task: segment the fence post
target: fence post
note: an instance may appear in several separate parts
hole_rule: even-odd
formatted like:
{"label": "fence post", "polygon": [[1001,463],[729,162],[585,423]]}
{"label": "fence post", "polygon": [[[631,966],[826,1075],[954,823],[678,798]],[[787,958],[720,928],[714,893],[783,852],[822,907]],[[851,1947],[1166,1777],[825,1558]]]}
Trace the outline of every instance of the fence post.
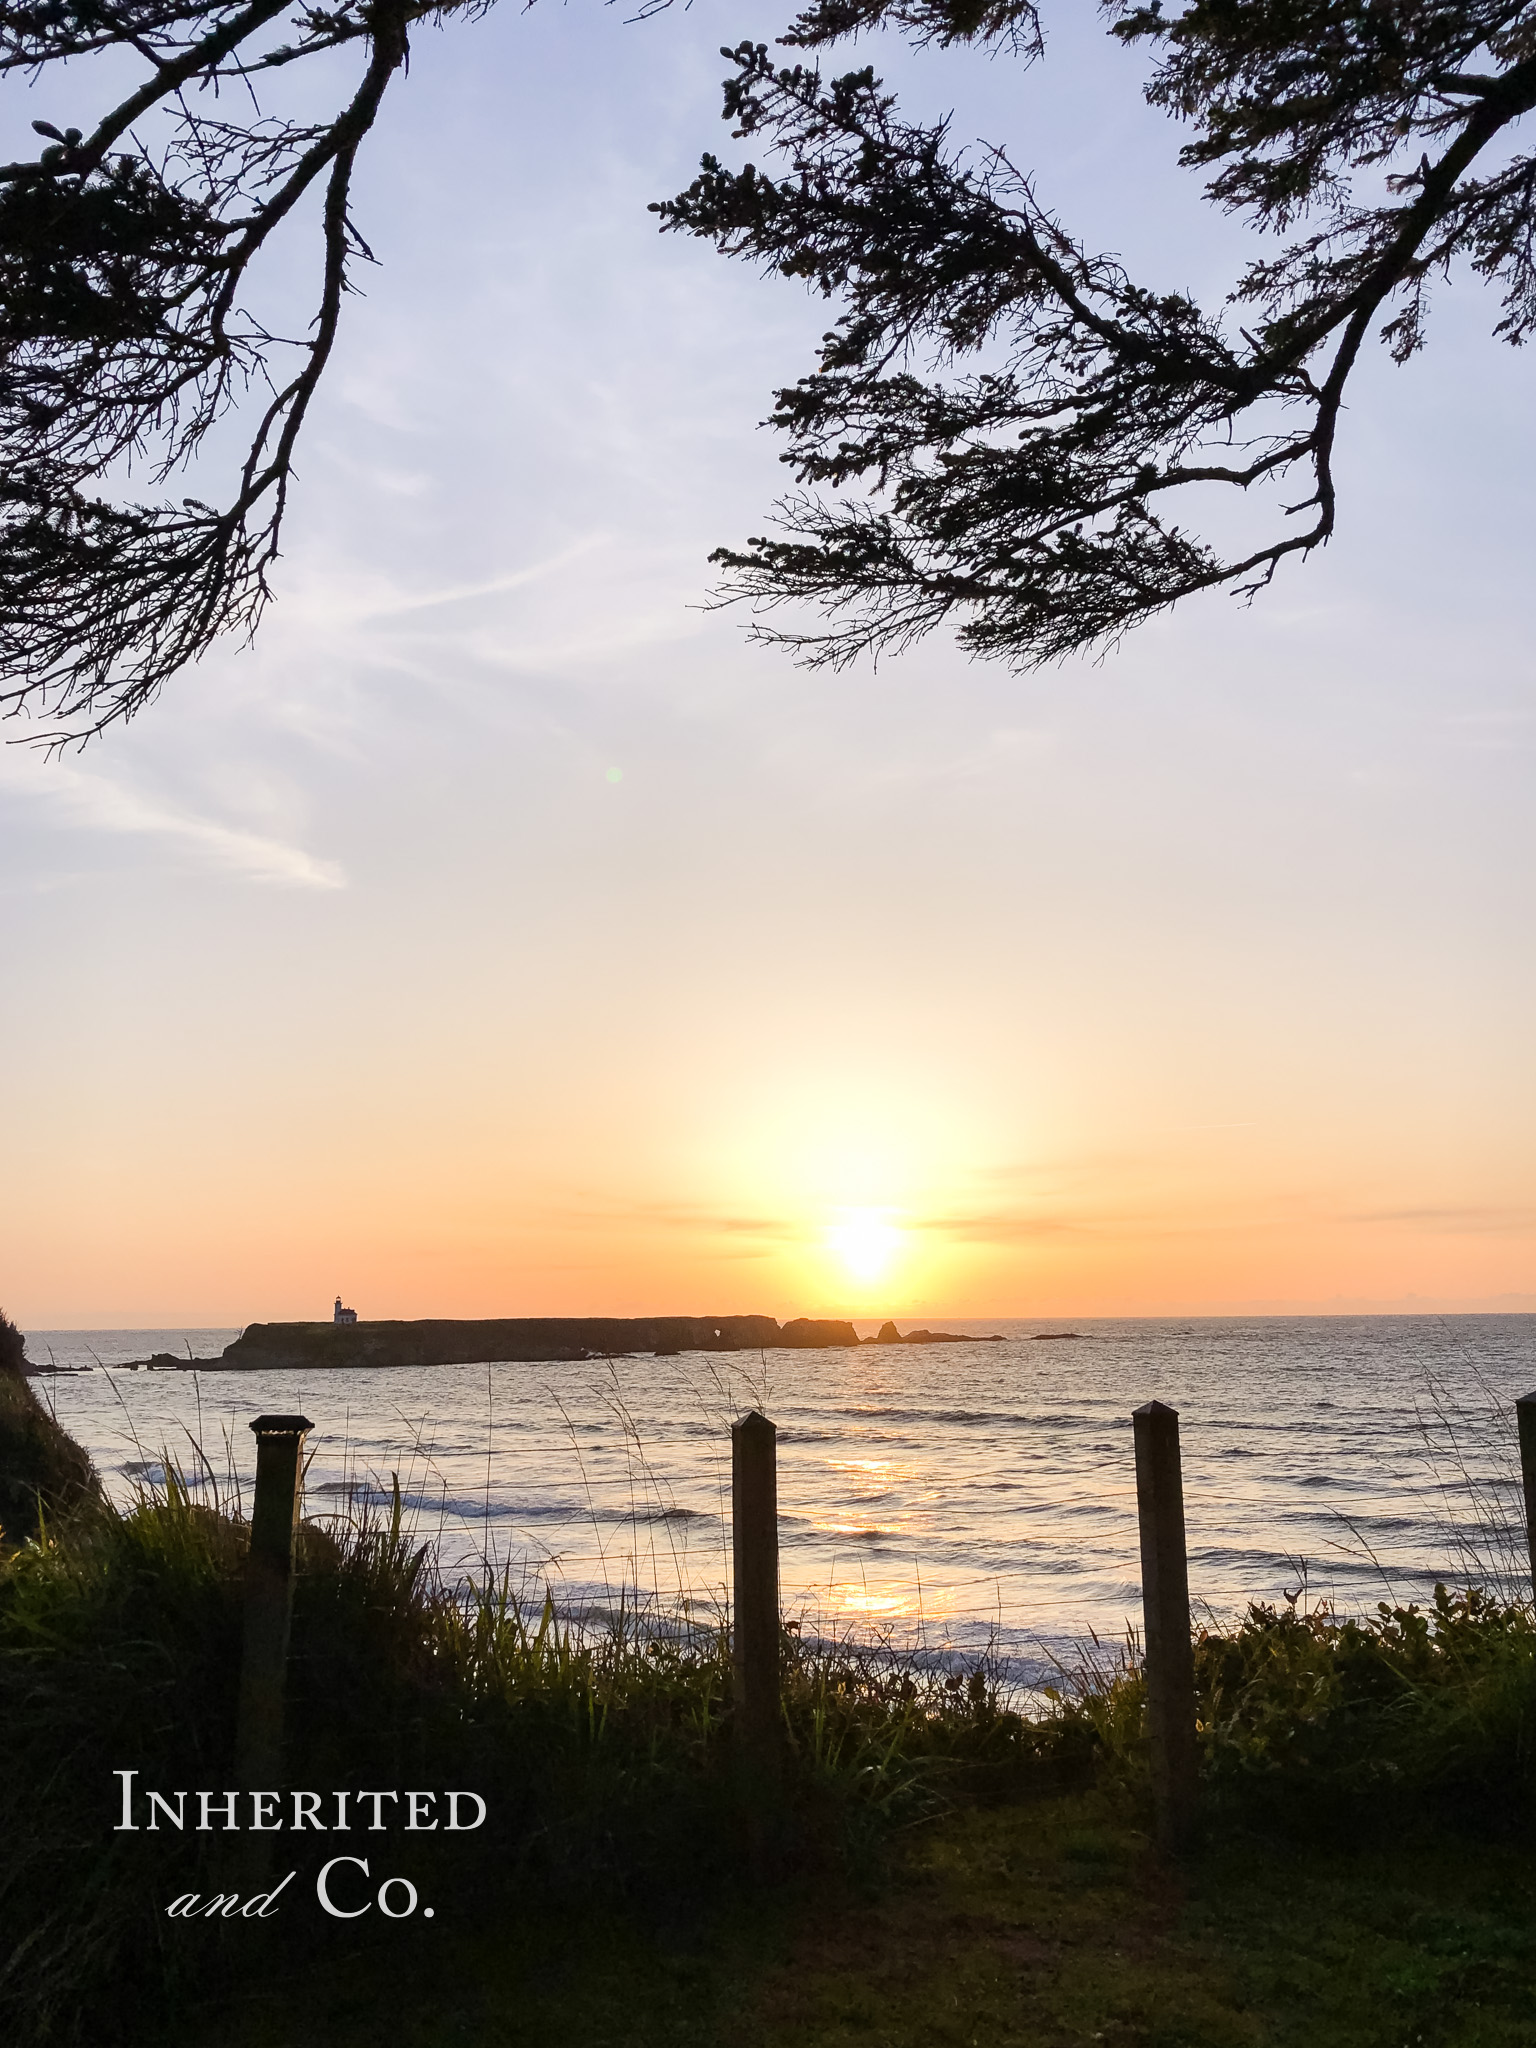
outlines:
{"label": "fence post", "polygon": [[244,1636],[236,1735],[236,1779],[242,1791],[279,1790],[281,1781],[285,1676],[291,1618],[295,1536],[298,1519],[300,1473],[304,1438],[313,1425],[302,1415],[261,1415],[249,1425],[257,1437],[257,1463],[245,1587]]}
{"label": "fence post", "polygon": [[1536,1391],[1516,1400],[1516,1412],[1528,1542],[1533,1590],[1536,1595]]}
{"label": "fence post", "polygon": [[1193,1654],[1189,1610],[1188,1577],[1177,1410],[1155,1400],[1134,1410],[1133,1419],[1144,1609],[1145,1669],[1153,1787],[1159,1844],[1175,1852],[1187,1842],[1194,1826],[1198,1794],[1198,1771]]}
{"label": "fence post", "polygon": [[767,1760],[776,1746],[780,1706],[780,1634],[776,1473],[776,1426],[755,1409],[732,1423],[733,1699],[744,1750],[759,1760]]}

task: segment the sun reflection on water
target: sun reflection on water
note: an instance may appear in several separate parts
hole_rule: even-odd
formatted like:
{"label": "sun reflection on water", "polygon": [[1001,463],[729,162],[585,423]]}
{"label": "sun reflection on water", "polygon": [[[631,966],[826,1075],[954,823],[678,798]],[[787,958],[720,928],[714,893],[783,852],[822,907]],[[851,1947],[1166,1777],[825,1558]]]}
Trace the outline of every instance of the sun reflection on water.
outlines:
{"label": "sun reflection on water", "polygon": [[908,1602],[899,1595],[883,1592],[872,1592],[865,1588],[849,1586],[835,1589],[836,1601],[841,1611],[852,1614],[887,1616],[898,1616],[911,1610]]}

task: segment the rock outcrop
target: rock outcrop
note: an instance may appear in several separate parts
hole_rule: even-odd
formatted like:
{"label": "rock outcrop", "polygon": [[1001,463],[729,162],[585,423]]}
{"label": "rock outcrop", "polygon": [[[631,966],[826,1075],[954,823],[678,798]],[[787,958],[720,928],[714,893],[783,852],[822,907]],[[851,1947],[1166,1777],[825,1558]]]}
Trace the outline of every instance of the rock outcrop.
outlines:
{"label": "rock outcrop", "polygon": [[981,1337],[956,1333],[936,1332],[924,1329],[908,1332],[904,1337],[892,1320],[883,1324],[875,1337],[866,1341],[881,1344],[938,1344],[1006,1341],[1000,1336]]}
{"label": "rock outcrop", "polygon": [[800,1318],[783,1325],[775,1341],[778,1345],[789,1348],[840,1348],[857,1346],[860,1341],[851,1322]]}
{"label": "rock outcrop", "polygon": [[644,1353],[671,1355],[687,1351],[719,1351],[856,1346],[859,1341],[851,1323],[799,1319],[782,1327],[770,1316],[748,1315],[707,1317],[589,1318],[387,1321],[252,1324],[224,1352],[220,1364],[227,1369],[256,1368],[417,1367],[457,1363],[547,1362]]}

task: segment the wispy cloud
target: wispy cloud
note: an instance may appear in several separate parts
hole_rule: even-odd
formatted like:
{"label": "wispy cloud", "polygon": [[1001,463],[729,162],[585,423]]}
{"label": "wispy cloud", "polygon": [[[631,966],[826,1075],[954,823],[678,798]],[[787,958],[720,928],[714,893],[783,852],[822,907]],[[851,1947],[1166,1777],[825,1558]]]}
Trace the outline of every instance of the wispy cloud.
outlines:
{"label": "wispy cloud", "polygon": [[577,540],[553,556],[527,567],[474,583],[454,585],[441,590],[385,602],[370,609],[367,617],[387,617],[456,604],[479,598],[509,593],[544,581],[602,546],[606,536],[596,533]]}
{"label": "wispy cloud", "polygon": [[340,569],[328,562],[323,573],[312,573],[296,583],[289,609],[309,626],[318,620],[331,627],[350,627],[394,619],[515,592],[544,583],[603,547],[611,537],[600,531],[581,536],[553,554],[520,568],[473,582],[454,581],[433,589],[404,593],[384,575],[376,570]]}
{"label": "wispy cloud", "polygon": [[[627,1203],[580,1203],[562,1211],[551,1211],[546,1204],[539,1213],[547,1220],[553,1213],[587,1226],[595,1221],[685,1235],[750,1239],[765,1243],[802,1245],[820,1236],[820,1225],[803,1216],[740,1213],[699,1204],[644,1200]],[[1089,1234],[1118,1229],[1148,1229],[1147,1223],[1123,1217],[1066,1216],[1035,1212],[991,1210],[963,1213],[890,1212],[902,1232],[915,1236],[931,1235],[974,1244],[1012,1244],[1068,1234]]]}
{"label": "wispy cloud", "polygon": [[1350,1220],[1371,1223],[1397,1224],[1456,1233],[1496,1234],[1527,1231],[1536,1226],[1536,1208],[1527,1206],[1470,1205],[1447,1205],[1398,1208],[1360,1212]]}
{"label": "wispy cloud", "polygon": [[346,876],[339,864],[318,858],[286,841],[218,821],[135,790],[111,779],[58,761],[18,763],[14,754],[5,762],[4,786],[50,806],[76,829],[158,837],[183,844],[211,865],[268,885],[329,890],[346,887]]}
{"label": "wispy cloud", "polygon": [[1070,1218],[1039,1213],[990,1211],[958,1215],[939,1215],[915,1219],[909,1227],[973,1244],[1005,1244],[1026,1243],[1042,1237],[1090,1233],[1126,1226],[1125,1219]]}
{"label": "wispy cloud", "polygon": [[542,1219],[588,1226],[594,1223],[615,1224],[667,1232],[745,1237],[784,1243],[802,1243],[809,1233],[805,1221],[784,1216],[732,1213],[703,1204],[674,1201],[577,1201],[558,1206],[542,1203],[537,1210]]}

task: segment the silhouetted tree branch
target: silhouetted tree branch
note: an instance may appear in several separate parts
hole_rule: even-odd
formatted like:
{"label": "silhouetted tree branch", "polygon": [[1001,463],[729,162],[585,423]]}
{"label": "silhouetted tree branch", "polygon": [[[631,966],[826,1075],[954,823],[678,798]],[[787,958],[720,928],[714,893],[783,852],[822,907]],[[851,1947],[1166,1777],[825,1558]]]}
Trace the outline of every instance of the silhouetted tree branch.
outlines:
{"label": "silhouetted tree branch", "polygon": [[[725,601],[749,601],[759,634],[824,665],[904,645],[947,620],[968,647],[1029,667],[1104,642],[1191,593],[1221,585],[1250,593],[1335,530],[1334,444],[1347,383],[1373,330],[1399,362],[1423,346],[1429,280],[1460,257],[1503,292],[1499,334],[1519,344],[1536,324],[1536,162],[1512,148],[1515,125],[1536,103],[1536,5],[1472,0],[1196,0],[1176,13],[1107,0],[1109,33],[1151,53],[1147,98],[1193,130],[1180,161],[1206,173],[1209,197],[1286,244],[1252,262],[1218,313],[1138,285],[1113,258],[1091,254],[1052,216],[1002,147],[957,151],[946,124],[910,124],[869,67],[828,79],[809,64],[776,64],[763,44],[734,48],[724,110],[737,138],[764,142],[774,171],[708,157],[689,191],[657,207],[663,225],[808,283],[843,307],[814,373],[778,393],[773,418],[801,489],[780,505],[781,532],[718,551]],[[783,44],[813,50],[885,24],[923,45],[990,44],[1031,63],[1043,52],[1039,13],[1025,0],[820,0],[797,18]],[[1178,524],[1191,491],[1280,486],[1269,536],[1237,552],[1222,552]],[[763,616],[791,602],[822,611],[825,628],[769,624]]]}
{"label": "silhouetted tree branch", "polygon": [[[269,592],[299,432],[335,340],[350,264],[370,255],[348,212],[355,163],[390,82],[406,63],[411,25],[445,11],[413,0],[345,0],[337,8],[303,7],[284,35],[278,25],[293,0],[253,0],[242,6],[184,0],[28,0],[0,6],[0,70],[37,77],[58,64],[57,97],[79,95],[82,58],[131,53],[147,66],[142,83],[86,131],[35,121],[47,144],[36,159],[0,166],[0,709],[51,716],[58,736],[82,737],[134,712],[225,629],[253,628]],[[308,199],[319,220],[315,313],[301,339],[271,333],[243,304],[256,261]],[[229,502],[120,503],[103,490],[138,467],[161,485],[193,459],[212,430],[254,387],[259,411]],[[354,44],[358,65],[347,96],[328,121],[302,122],[265,114],[259,98],[269,73]]]}

